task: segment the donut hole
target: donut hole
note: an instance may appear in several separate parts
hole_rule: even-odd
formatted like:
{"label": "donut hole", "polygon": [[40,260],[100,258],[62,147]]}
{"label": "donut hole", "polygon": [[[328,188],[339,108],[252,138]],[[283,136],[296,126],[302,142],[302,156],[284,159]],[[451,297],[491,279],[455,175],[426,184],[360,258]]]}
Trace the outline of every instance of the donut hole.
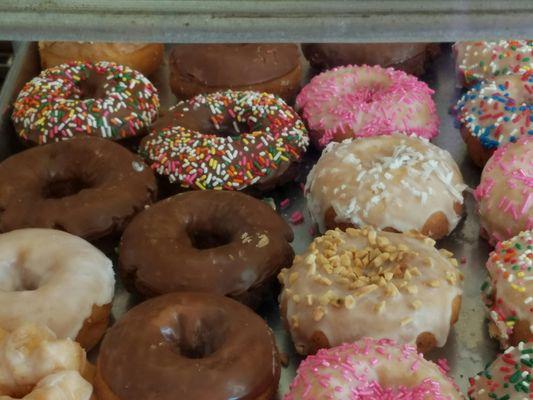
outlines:
{"label": "donut hole", "polygon": [[232,240],[232,236],[227,229],[219,225],[215,225],[212,229],[196,226],[190,226],[186,231],[192,246],[193,247],[199,250],[205,250],[220,247],[229,244]]}
{"label": "donut hole", "polygon": [[185,314],[179,314],[172,325],[159,328],[161,333],[166,342],[170,345],[173,351],[183,357],[191,359],[199,359],[206,358],[213,354],[221,348],[226,340],[228,329],[225,314],[222,310],[212,310],[200,316]]}
{"label": "donut hole", "polygon": [[91,188],[92,184],[85,179],[78,177],[74,177],[70,178],[66,178],[54,179],[49,182],[44,186],[43,191],[43,197],[47,199],[57,199],[72,196],[79,193],[82,190]]}
{"label": "donut hole", "polygon": [[104,86],[106,82],[105,75],[91,72],[85,78],[80,80],[77,84],[78,90],[79,91],[78,96],[80,100],[96,99],[100,99],[106,97]]}
{"label": "donut hole", "polygon": [[213,132],[216,136],[224,138],[231,137],[238,137],[253,130],[247,124],[243,122],[239,122],[235,119],[229,115],[226,115],[223,121],[218,125],[212,125]]}

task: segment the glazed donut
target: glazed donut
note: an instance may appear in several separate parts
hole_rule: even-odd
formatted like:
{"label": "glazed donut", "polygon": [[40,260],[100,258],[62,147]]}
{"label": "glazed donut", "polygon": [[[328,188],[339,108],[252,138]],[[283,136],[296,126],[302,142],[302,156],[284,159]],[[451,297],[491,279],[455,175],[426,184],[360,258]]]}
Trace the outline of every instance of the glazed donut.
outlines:
{"label": "glazed donut", "polygon": [[100,251],[84,240],[64,232],[47,229],[22,229],[0,235],[0,274],[3,278],[0,282],[0,328],[11,331],[26,323],[34,323],[47,326],[60,338],[76,339],[87,351],[98,342],[107,327],[114,290],[114,275],[111,261]]}
{"label": "glazed donut", "polygon": [[140,213],[126,229],[120,243],[119,256],[119,271],[127,287],[147,296],[177,291],[194,291],[211,292],[230,296],[248,304],[256,304],[281,268],[291,264],[294,256],[290,243],[293,239],[292,229],[268,204],[249,196],[237,192],[217,191],[195,191],[180,194],[162,201]]}
{"label": "glazed donut", "polygon": [[[79,344],[67,339],[57,339],[56,335],[45,326],[33,324],[27,324],[19,327],[10,333],[0,329],[0,399],[4,400],[14,398],[50,400],[64,399],[69,400],[87,400],[91,397],[92,387],[82,376],[87,375],[89,368],[84,351]],[[73,397],[63,397],[70,393],[78,394]],[[64,390],[66,386],[75,390]],[[51,396],[53,392],[57,397]]]}
{"label": "glazed donut", "polygon": [[164,53],[164,44],[136,43],[111,43],[79,42],[64,42],[60,41],[50,42],[39,41],[38,45],[42,69],[45,69],[75,61],[83,61],[93,63],[103,61],[113,62],[118,64],[127,66],[132,69],[138,71],[147,76],[151,75],[158,69],[162,62]]}
{"label": "glazed donut", "polygon": [[169,53],[170,75],[170,87],[178,99],[185,100],[196,96],[229,89],[241,91],[248,90],[275,94],[291,104],[300,88],[301,73],[300,58],[298,46],[294,44],[182,44],[173,46]]}
{"label": "glazed donut", "polygon": [[481,236],[487,239],[493,247],[499,241],[510,239],[521,231],[533,229],[533,137],[528,136],[521,139],[516,143],[507,145],[498,149],[487,163],[482,173],[480,183],[473,193],[477,201],[480,218]]}
{"label": "glazed donut", "polygon": [[520,75],[533,71],[533,41],[529,40],[501,40],[490,42],[483,41],[471,42],[458,42],[454,44],[453,49],[455,54],[456,64],[456,69],[458,73],[461,84],[468,86],[474,83],[484,80],[492,80],[497,77],[503,75]]}
{"label": "glazed donut", "polygon": [[127,67],[108,62],[72,62],[42,71],[39,76],[26,83],[15,101],[12,118],[16,131],[22,140],[28,144],[40,144],[68,139],[77,136],[98,136],[109,139],[116,140],[145,134],[147,129],[157,117],[159,106],[157,90],[142,74]]}
{"label": "glazed donut", "polygon": [[337,227],[359,227],[370,225],[379,229],[400,232],[416,230],[435,239],[439,239],[450,233],[456,226],[461,218],[464,200],[462,192],[467,189],[458,167],[448,152],[435,146],[424,139],[400,134],[361,139],[347,140],[341,143],[330,143],[307,177],[305,192],[310,213],[319,226],[320,232]]}
{"label": "glazed donut", "polygon": [[416,344],[419,351],[426,353],[436,346],[441,347],[445,344],[451,327],[458,318],[462,291],[460,287],[462,276],[451,253],[444,250],[438,251],[433,240],[418,234],[402,234],[376,231],[370,228],[361,230],[348,228],[346,232],[335,230],[315,239],[304,253],[296,257],[291,267],[282,271],[279,276],[283,288],[280,297],[281,314],[289,330],[297,352],[301,354],[311,354],[322,348],[328,348],[365,337],[390,338],[402,343]]}
{"label": "glazed donut", "polygon": [[390,68],[385,69],[379,66],[364,66],[350,66],[335,68],[317,75],[302,90],[296,100],[296,107],[302,115],[308,127],[312,141],[318,148],[322,148],[331,141],[341,141],[345,138],[374,136],[402,132],[430,139],[438,135],[439,120],[432,97],[433,91],[423,82],[401,71],[397,71]]}
{"label": "glazed donut", "polygon": [[470,387],[468,391],[469,400],[526,400],[532,398],[533,389],[531,385],[533,370],[533,343],[529,343],[521,343],[516,347],[510,347],[482,372],[475,377],[470,379]]}
{"label": "glazed donut", "polygon": [[438,44],[426,43],[313,43],[309,44],[302,44],[302,51],[306,58],[314,68],[321,70],[347,65],[379,65],[385,68],[391,67],[418,76],[422,75],[425,71],[431,59],[435,57],[440,51]]}
{"label": "glazed donut", "polygon": [[300,159],[308,144],[307,132],[297,113],[282,100],[274,95],[248,91],[226,91],[205,95],[199,95],[185,102],[181,102],[171,109],[168,114],[154,125],[151,132],[141,143],[140,152],[155,171],[170,182],[189,189],[213,189],[240,190],[250,186],[260,190],[268,190],[279,184],[284,183],[292,178],[292,165]]}
{"label": "glazed donut", "polygon": [[521,136],[533,135],[533,75],[498,77],[493,81],[480,83],[467,92],[459,101],[456,106],[457,120],[461,127],[461,133],[467,145],[469,155],[476,165],[483,167],[497,147],[510,142],[514,142]]}
{"label": "glazed donut", "polygon": [[155,198],[157,189],[154,175],[141,159],[116,143],[97,138],[78,138],[69,141],[54,143],[30,149],[14,155],[0,163],[0,232],[29,227],[49,228],[63,230],[89,240],[97,240],[122,231],[127,222]]}
{"label": "glazed donut", "polygon": [[510,345],[516,345],[522,341],[528,342],[533,340],[533,230],[522,232],[508,241],[498,243],[495,249],[490,255],[486,265],[490,277],[482,287],[484,300],[488,307],[490,320],[489,329],[489,334],[499,340],[502,348],[506,348]]}
{"label": "glazed donut", "polygon": [[97,362],[95,385],[98,400],[144,400],[157,396],[157,400],[194,399],[271,400],[277,391],[280,374],[280,364],[273,334],[263,319],[244,306],[226,297],[211,294],[182,292],[164,295],[142,303],[131,310],[107,332],[102,344]]}
{"label": "glazed donut", "polygon": [[307,357],[298,367],[297,376],[290,386],[290,391],[284,400],[314,400],[318,399],[339,400],[351,399],[356,400],[460,400],[464,399],[457,386],[441,367],[418,354],[415,347],[407,345],[400,345],[388,339],[375,340],[370,338],[366,338],[357,342],[343,345],[330,349],[322,349],[315,355]]}

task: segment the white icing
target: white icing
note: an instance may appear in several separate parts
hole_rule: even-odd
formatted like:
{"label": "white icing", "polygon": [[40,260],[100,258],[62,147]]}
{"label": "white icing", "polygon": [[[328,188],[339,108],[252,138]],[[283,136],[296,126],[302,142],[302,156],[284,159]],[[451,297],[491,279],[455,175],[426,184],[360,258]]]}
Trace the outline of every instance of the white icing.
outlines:
{"label": "white icing", "polygon": [[47,326],[60,338],[68,338],[75,339],[87,318],[91,315],[93,306],[102,306],[110,303],[113,297],[115,280],[111,261],[101,252],[85,240],[61,231],[46,229],[22,229],[0,235],[0,327],[10,331],[26,323],[35,323]]}
{"label": "white icing", "polygon": [[[326,211],[332,207],[337,216],[337,222],[349,222],[358,226],[370,225],[380,229],[389,227],[401,232],[421,229],[432,214],[440,211],[447,217],[450,232],[456,226],[461,217],[454,209],[455,203],[463,204],[464,199],[462,193],[466,188],[459,170],[449,153],[433,145],[424,139],[398,134],[388,136],[379,136],[361,139],[347,140],[341,143],[330,143],[309,174],[306,185],[306,195],[309,209],[321,232],[326,230],[324,218]],[[358,160],[358,164],[342,162],[352,157]]]}

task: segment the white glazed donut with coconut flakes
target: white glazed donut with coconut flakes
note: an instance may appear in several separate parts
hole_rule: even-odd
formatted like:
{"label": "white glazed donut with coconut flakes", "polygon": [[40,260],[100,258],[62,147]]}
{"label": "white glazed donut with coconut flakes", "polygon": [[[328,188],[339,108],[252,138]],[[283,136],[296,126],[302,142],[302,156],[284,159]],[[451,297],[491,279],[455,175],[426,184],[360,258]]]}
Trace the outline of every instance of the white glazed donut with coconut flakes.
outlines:
{"label": "white glazed donut with coconut flakes", "polygon": [[448,152],[435,146],[425,139],[400,134],[359,139],[350,139],[340,143],[330,143],[308,176],[305,191],[309,209],[321,232],[336,227],[354,226],[352,227],[373,226],[379,229],[401,232],[415,230],[435,239],[442,238],[451,232],[461,219],[464,200],[463,193],[466,187],[458,167]]}

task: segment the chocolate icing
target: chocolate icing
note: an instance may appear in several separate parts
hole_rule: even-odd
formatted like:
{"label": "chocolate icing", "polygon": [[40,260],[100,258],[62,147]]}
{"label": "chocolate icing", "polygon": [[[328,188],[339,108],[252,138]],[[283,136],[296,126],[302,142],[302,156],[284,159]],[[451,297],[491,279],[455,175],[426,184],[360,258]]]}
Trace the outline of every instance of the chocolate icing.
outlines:
{"label": "chocolate icing", "polygon": [[[427,60],[431,54],[436,52],[436,46],[428,43],[374,43],[370,44],[340,43],[334,44],[302,44],[302,50],[305,56],[313,67],[320,69],[327,69],[339,66],[350,65],[361,65],[365,64],[372,65],[380,65],[384,67],[393,67],[404,70],[410,73],[418,74],[423,72],[423,65]],[[419,59],[418,65],[411,65],[407,62],[418,57]]]}
{"label": "chocolate icing", "polygon": [[169,400],[181,399],[208,400],[224,400],[255,399],[278,384],[280,369],[279,360],[272,332],[263,320],[248,308],[230,299],[212,294],[192,293],[172,293],[149,300],[133,308],[115,325],[109,330],[102,343],[97,364],[98,374],[116,396],[122,400],[144,400],[148,399]]}
{"label": "chocolate icing", "polygon": [[195,291],[210,292],[237,297],[257,287],[277,274],[281,268],[292,264],[294,253],[289,243],[294,238],[290,226],[264,202],[239,192],[217,191],[206,190],[182,193],[162,201],[140,213],[125,230],[120,244],[119,270],[126,283],[146,295],[151,295],[179,291]]}
{"label": "chocolate icing", "polygon": [[294,44],[184,44],[174,46],[169,53],[169,59],[171,70],[175,70],[181,75],[189,76],[191,81],[195,81],[206,86],[218,86],[232,88],[266,82],[284,76],[299,66],[298,46]]}
{"label": "chocolate icing", "polygon": [[79,138],[36,147],[11,156],[0,164],[0,232],[5,232],[20,228],[35,227],[59,229],[90,240],[95,240],[114,232],[120,232],[128,220],[136,213],[152,202],[157,190],[154,175],[141,159],[119,145],[107,140],[96,138]]}

